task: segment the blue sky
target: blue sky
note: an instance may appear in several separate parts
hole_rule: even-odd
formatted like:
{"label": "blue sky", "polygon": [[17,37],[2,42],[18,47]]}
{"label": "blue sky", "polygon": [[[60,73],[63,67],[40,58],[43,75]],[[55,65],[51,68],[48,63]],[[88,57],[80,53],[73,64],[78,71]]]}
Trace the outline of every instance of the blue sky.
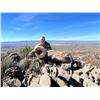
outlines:
{"label": "blue sky", "polygon": [[2,13],[1,16],[1,25],[2,37],[2,41],[18,41],[35,40],[39,40],[40,36],[44,35],[45,36],[47,40],[85,40],[99,40],[100,28],[100,13]]}

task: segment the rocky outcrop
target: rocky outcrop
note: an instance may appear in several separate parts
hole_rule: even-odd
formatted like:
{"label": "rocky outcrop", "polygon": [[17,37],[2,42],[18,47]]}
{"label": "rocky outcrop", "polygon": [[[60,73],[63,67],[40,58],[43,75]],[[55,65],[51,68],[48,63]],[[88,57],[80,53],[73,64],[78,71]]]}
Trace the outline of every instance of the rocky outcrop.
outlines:
{"label": "rocky outcrop", "polygon": [[64,54],[63,52],[57,51],[52,50],[50,51],[45,50],[45,48],[38,46],[28,54],[28,56],[23,59],[16,53],[12,53],[8,55],[5,59],[5,63],[2,67],[3,71],[2,72],[2,86],[5,87],[81,87],[100,86],[100,68],[97,68],[97,67],[90,64],[88,64],[80,59],[74,59],[74,57],[70,54]]}

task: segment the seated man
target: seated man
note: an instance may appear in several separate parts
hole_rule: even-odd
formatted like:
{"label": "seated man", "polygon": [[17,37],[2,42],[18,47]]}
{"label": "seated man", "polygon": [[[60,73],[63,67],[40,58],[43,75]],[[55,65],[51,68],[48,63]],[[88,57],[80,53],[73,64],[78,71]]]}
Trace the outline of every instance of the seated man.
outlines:
{"label": "seated man", "polygon": [[[51,50],[52,49],[50,45],[46,40],[45,42],[45,37],[43,35],[40,39],[40,43],[36,45],[32,51],[30,53],[29,51],[28,57],[33,57],[38,56],[38,58],[45,58],[43,57],[47,56],[47,50]],[[40,46],[40,47],[39,48],[39,46]],[[42,46],[42,47],[41,48],[41,46]]]}
{"label": "seated man", "polygon": [[52,49],[49,43],[46,41],[44,36],[43,35],[40,39],[40,41],[39,45],[44,47],[45,49],[50,50]]}

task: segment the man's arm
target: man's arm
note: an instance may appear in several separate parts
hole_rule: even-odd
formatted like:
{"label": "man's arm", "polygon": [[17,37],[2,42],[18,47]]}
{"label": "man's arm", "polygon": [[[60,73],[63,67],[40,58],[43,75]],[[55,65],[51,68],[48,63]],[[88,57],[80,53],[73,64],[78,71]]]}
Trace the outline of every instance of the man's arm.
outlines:
{"label": "man's arm", "polygon": [[50,51],[52,49],[50,43],[49,46]]}
{"label": "man's arm", "polygon": [[46,46],[48,50],[51,50],[52,49],[50,43],[46,42]]}

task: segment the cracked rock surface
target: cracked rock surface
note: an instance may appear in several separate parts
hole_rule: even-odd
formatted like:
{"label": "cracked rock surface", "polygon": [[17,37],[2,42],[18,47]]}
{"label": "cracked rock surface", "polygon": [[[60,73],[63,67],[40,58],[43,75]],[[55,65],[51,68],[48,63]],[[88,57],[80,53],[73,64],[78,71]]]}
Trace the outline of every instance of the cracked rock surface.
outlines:
{"label": "cracked rock surface", "polygon": [[[70,55],[65,55],[60,51],[56,51],[56,53],[52,50],[48,52],[43,48],[39,47],[38,49],[40,49],[42,53],[42,56],[40,53],[40,55],[33,52],[34,50],[30,52],[28,56],[22,59],[21,59],[20,55],[16,53],[12,53],[7,56],[6,55],[5,62],[2,66],[1,69],[2,74],[1,79],[2,79],[1,83],[2,87],[89,87],[93,86],[97,87],[100,86],[100,68],[97,68],[99,67],[87,63],[79,58],[75,59]],[[100,58],[98,55],[98,59]],[[37,50],[36,47],[35,50]]]}

